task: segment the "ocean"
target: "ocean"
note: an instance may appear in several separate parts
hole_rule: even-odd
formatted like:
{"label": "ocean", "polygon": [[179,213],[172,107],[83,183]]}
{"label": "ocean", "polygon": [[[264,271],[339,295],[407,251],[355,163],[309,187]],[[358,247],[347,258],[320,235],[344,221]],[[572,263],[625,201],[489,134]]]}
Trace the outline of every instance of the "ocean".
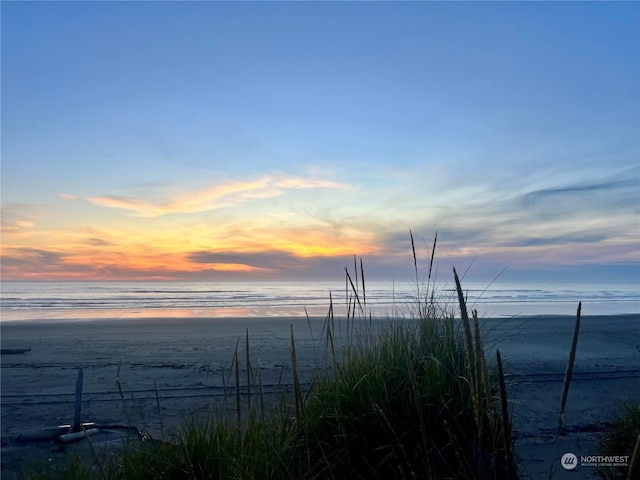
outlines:
{"label": "ocean", "polygon": [[[416,283],[367,282],[363,293],[361,284],[357,286],[359,294],[356,300],[351,287],[342,282],[88,282],[9,282],[0,283],[0,321],[38,320],[83,320],[117,318],[244,317],[326,316],[331,302],[335,315],[347,316],[351,305],[359,301],[367,315],[408,317],[417,309]],[[637,285],[619,284],[580,284],[504,283],[484,284],[462,283],[470,310],[475,307],[481,317],[513,317],[556,314],[574,315],[579,301],[583,301],[582,315],[591,315],[640,313],[640,290]],[[439,282],[435,288],[435,296],[440,304],[456,310],[457,302],[453,283]],[[422,297],[426,287],[421,284]]]}

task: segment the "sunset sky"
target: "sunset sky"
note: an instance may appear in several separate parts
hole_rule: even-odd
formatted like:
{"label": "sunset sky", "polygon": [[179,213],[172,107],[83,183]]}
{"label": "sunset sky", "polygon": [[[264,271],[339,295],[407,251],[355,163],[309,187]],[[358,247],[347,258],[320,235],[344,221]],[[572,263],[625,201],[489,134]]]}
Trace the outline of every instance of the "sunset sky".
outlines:
{"label": "sunset sky", "polygon": [[473,2],[329,3],[113,2],[1,2],[2,39],[2,279],[181,280],[255,280],[342,279],[343,267],[362,255],[369,275],[379,280],[409,279],[413,268],[409,230],[413,232],[423,265],[436,230],[438,268],[448,276],[452,265],[476,278],[492,277],[506,268],[505,280],[640,281],[640,5],[636,2]]}

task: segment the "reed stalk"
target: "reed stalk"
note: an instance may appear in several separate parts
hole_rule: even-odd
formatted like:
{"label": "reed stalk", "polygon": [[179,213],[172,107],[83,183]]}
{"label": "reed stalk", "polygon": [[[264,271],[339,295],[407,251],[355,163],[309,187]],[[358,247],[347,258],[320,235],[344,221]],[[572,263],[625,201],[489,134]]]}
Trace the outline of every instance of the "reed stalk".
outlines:
{"label": "reed stalk", "polygon": [[[481,452],[484,438],[485,423],[484,418],[489,411],[490,406],[488,402],[491,394],[486,391],[490,388],[488,377],[488,371],[486,367],[484,350],[480,333],[477,310],[473,310],[472,314],[474,329],[474,335],[473,339],[474,347],[474,357],[475,363],[472,376],[474,380],[474,406],[476,413],[476,422],[478,445]],[[484,470],[483,461],[484,457],[481,453],[479,456],[481,470]]]}
{"label": "reed stalk", "polygon": [[305,305],[304,309],[305,315],[307,322],[311,338],[312,342],[314,341],[313,331],[309,315]]}
{"label": "reed stalk", "polygon": [[[357,261],[357,257],[354,253],[353,257],[354,263],[354,270],[355,280],[356,290],[358,287],[358,276]],[[346,271],[346,266],[345,269]]]}
{"label": "reed stalk", "polygon": [[95,444],[91,438],[85,427],[81,421],[80,427],[84,434],[85,438],[88,442],[90,446],[91,451],[95,458],[97,463],[100,474],[100,478],[104,480],[108,480],[108,475],[103,461],[97,451]]}
{"label": "reed stalk", "polygon": [[[491,397],[491,384],[488,365],[487,367],[483,338],[480,329],[478,316],[478,312],[474,308],[472,314],[474,325],[475,339],[474,337],[476,361],[478,372],[478,382],[480,386],[481,395],[485,402],[488,402]],[[486,405],[487,409],[490,405]]]}
{"label": "reed stalk", "polygon": [[246,357],[247,381],[247,406],[249,412],[251,409],[251,369],[250,354],[249,337],[248,326],[246,329],[245,343]]}
{"label": "reed stalk", "polygon": [[460,315],[462,318],[462,326],[464,329],[464,337],[467,348],[467,353],[469,356],[469,362],[471,365],[475,365],[473,342],[473,337],[471,334],[471,328],[469,320],[469,314],[467,311],[467,303],[464,298],[464,294],[455,267],[453,268],[453,277],[456,283],[456,290],[458,294],[458,302],[460,306]]}
{"label": "reed stalk", "polygon": [[130,425],[132,424],[131,420],[124,395],[121,381],[120,377],[120,373],[122,362],[120,363],[117,370],[115,383],[118,389],[123,406],[127,420],[128,424]]}
{"label": "reed stalk", "polygon": [[639,432],[636,442],[635,446],[630,462],[627,480],[637,480],[640,476],[640,434]]}
{"label": "reed stalk", "polygon": [[434,238],[429,265],[428,274],[428,286],[432,276],[433,265],[436,247],[437,241],[437,236],[438,232],[436,231]]}
{"label": "reed stalk", "polygon": [[156,381],[154,381],[154,387],[156,400],[156,404],[158,412],[160,425],[161,438],[164,438],[163,421],[161,409],[159,396],[158,389]]}
{"label": "reed stalk", "polygon": [[265,415],[264,392],[263,384],[262,379],[262,374],[260,360],[258,360],[258,381],[260,400],[260,407],[261,417],[262,421],[264,421]]}
{"label": "reed stalk", "polygon": [[569,357],[565,373],[562,392],[560,410],[558,418],[558,424],[554,443],[552,459],[549,474],[549,480],[553,478],[558,439],[561,432],[564,420],[564,416],[573,369],[576,353],[580,327],[581,311],[581,302],[579,302],[576,315],[576,318]]}
{"label": "reed stalk", "polygon": [[240,385],[240,372],[238,354],[238,347],[240,339],[239,337],[234,353],[232,368],[233,370],[233,363],[235,363],[235,376],[236,398],[236,405],[237,425],[240,430],[242,423],[241,398]]}
{"label": "reed stalk", "polygon": [[329,298],[330,302],[329,311],[325,320],[325,363],[326,368],[326,360],[329,349],[331,353],[333,362],[333,367],[335,368],[337,364],[336,354],[335,352],[334,335],[333,333],[334,317],[332,295],[329,291]]}
{"label": "reed stalk", "polygon": [[362,258],[360,258],[360,262],[361,280],[362,284],[363,304],[366,311],[366,295],[365,280],[363,264]]}
{"label": "reed stalk", "polygon": [[[359,297],[357,289],[352,280],[347,268],[345,266],[345,271],[347,279],[348,280],[350,285],[356,301],[359,309],[362,314],[364,314],[364,310],[361,302]],[[352,315],[355,315],[355,305],[354,303],[354,307]]]}
{"label": "reed stalk", "polygon": [[470,365],[475,365],[475,352],[469,318],[467,310],[466,303],[460,282],[455,268],[453,268],[454,276],[460,309],[463,327],[466,346]]}
{"label": "reed stalk", "polygon": [[[228,377],[225,381],[225,373],[223,369],[222,368],[220,372],[221,374],[222,381],[223,387],[223,408],[227,409],[226,408],[228,404],[228,381],[230,377]],[[229,374],[230,376],[230,371]]]}
{"label": "reed stalk", "polygon": [[419,287],[419,278],[417,262],[417,257],[415,247],[414,238],[411,230],[409,231],[410,235],[410,236],[412,251],[414,263],[414,268],[416,284],[416,293],[418,294],[420,290]]}
{"label": "reed stalk", "polygon": [[500,351],[496,349],[496,355],[499,381],[501,408],[501,427],[507,474],[507,478],[510,478],[512,458],[511,457],[511,432],[508,408],[507,394],[502,361]]}
{"label": "reed stalk", "polygon": [[295,346],[295,342],[293,324],[290,325],[291,339],[291,355],[293,375],[295,400],[296,422],[299,428],[302,428],[301,423],[303,419],[303,415],[304,403],[301,391],[300,383],[298,374],[297,359]]}

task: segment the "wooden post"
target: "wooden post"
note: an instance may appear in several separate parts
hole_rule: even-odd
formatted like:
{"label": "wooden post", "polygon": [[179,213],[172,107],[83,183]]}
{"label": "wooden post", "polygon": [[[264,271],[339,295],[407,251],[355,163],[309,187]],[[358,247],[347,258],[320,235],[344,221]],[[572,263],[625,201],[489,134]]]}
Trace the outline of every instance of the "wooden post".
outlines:
{"label": "wooden post", "polygon": [[83,369],[79,368],[77,377],[76,386],[75,405],[74,422],[72,428],[72,432],[78,432],[82,430],[81,419],[81,407],[83,387]]}

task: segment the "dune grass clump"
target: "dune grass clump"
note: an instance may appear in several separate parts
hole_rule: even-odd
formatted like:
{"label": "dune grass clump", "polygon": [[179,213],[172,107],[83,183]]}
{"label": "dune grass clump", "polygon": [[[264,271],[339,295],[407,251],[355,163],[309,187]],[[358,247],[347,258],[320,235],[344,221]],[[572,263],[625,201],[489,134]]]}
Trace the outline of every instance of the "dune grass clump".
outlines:
{"label": "dune grass clump", "polygon": [[[437,237],[432,248],[426,285],[419,284],[417,260],[412,236],[416,284],[417,305],[410,320],[395,320],[373,333],[367,320],[365,283],[363,272],[360,293],[349,277],[354,303],[351,313],[351,326],[364,332],[353,336],[360,342],[348,346],[336,368],[321,379],[305,405],[304,432],[297,455],[306,459],[309,478],[426,479],[461,479],[516,478],[511,452],[510,423],[503,376],[489,374],[477,312],[470,319],[458,275],[454,272],[462,322],[456,321],[453,312],[439,304],[432,281],[433,259]],[[503,363],[497,358],[500,371]]]}
{"label": "dune grass clump", "polygon": [[304,440],[313,478],[443,478],[449,474],[465,469],[467,478],[476,478],[478,463],[470,458],[482,452],[482,447],[476,444],[471,385],[466,378],[466,364],[462,341],[451,318],[440,323],[425,319],[414,325],[392,325],[381,335],[379,341],[350,352],[331,377],[321,382],[309,400],[306,409]]}
{"label": "dune grass clump", "polygon": [[[420,305],[419,310],[423,315],[410,321],[391,322],[379,332],[359,335],[360,343],[348,349],[335,369],[322,379],[310,396],[305,407],[304,428],[298,455],[306,459],[309,478],[343,479],[352,478],[375,479],[516,478],[511,457],[509,415],[498,410],[507,403],[495,401],[494,377],[488,371],[476,313],[471,323],[456,273],[456,278],[463,314],[462,326],[452,315],[433,317],[428,312],[444,311],[435,305]],[[427,301],[433,302],[434,297],[426,294]]]}

